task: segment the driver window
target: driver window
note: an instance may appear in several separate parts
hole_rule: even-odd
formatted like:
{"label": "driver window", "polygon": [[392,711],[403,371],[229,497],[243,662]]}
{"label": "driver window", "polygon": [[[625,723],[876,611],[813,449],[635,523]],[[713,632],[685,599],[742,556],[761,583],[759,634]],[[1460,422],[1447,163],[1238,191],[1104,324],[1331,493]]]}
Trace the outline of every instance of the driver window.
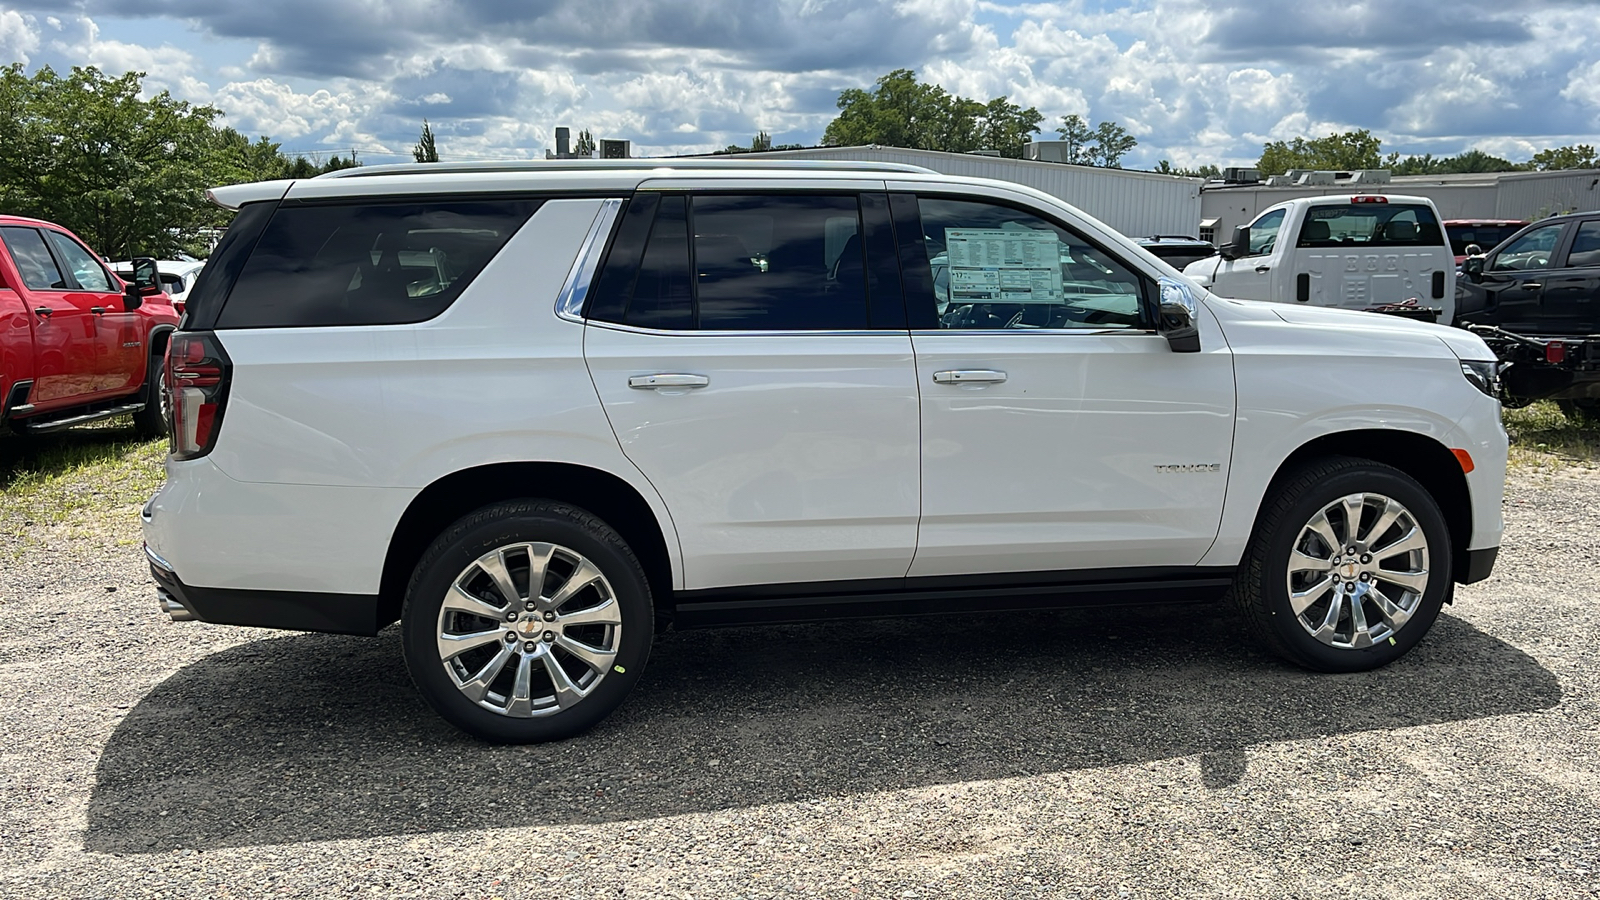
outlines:
{"label": "driver window", "polygon": [[1564,225],[1559,223],[1537,228],[1525,234],[1502,249],[1489,267],[1489,271],[1517,271],[1548,268]]}
{"label": "driver window", "polygon": [[1145,327],[1142,280],[1113,257],[1074,234],[1043,219],[1017,209],[980,202],[921,197],[918,201],[940,329],[1133,329]]}
{"label": "driver window", "polygon": [[65,235],[49,230],[44,232],[54,246],[57,253],[71,272],[82,290],[96,292],[111,292],[113,289],[111,280],[104,267],[89,252]]}
{"label": "driver window", "polygon": [[1257,256],[1270,254],[1275,246],[1277,238],[1286,214],[1286,210],[1276,210],[1260,217],[1249,226],[1249,237],[1248,256]]}

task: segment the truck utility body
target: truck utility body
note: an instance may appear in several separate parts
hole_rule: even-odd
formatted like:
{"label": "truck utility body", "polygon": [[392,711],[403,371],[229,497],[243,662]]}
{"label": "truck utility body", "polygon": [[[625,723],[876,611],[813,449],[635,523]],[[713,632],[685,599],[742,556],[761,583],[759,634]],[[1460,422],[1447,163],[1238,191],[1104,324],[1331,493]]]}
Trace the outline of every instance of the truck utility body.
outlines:
{"label": "truck utility body", "polygon": [[1454,260],[1432,202],[1425,197],[1366,195],[1296,198],[1268,208],[1249,225],[1239,226],[1217,256],[1191,263],[1183,271],[1220,295],[1234,298],[1395,313],[1450,324],[1454,316]]}

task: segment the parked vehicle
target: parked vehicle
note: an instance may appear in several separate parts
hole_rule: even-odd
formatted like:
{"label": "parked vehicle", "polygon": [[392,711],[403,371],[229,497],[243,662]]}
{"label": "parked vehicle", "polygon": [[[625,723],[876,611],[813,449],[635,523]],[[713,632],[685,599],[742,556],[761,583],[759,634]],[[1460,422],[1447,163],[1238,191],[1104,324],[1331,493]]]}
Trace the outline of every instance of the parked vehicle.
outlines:
{"label": "parked vehicle", "polygon": [[1180,271],[1193,262],[1215,256],[1218,250],[1211,242],[1188,236],[1157,235],[1135,239],[1138,245]]}
{"label": "parked vehicle", "polygon": [[1497,219],[1457,219],[1444,221],[1444,226],[1458,268],[1469,256],[1482,255],[1502,242],[1530,223],[1525,220]]}
{"label": "parked vehicle", "polygon": [[42,433],[129,412],[139,433],[153,436],[165,434],[159,375],[164,348],[179,318],[160,290],[154,259],[134,259],[132,284],[123,282],[71,232],[50,222],[0,215],[0,423],[19,433]]}
{"label": "parked vehicle", "polygon": [[[406,663],[421,693],[446,720],[487,740],[521,742],[570,737],[609,715],[639,679],[657,629],[924,613],[970,616],[1059,605],[1230,600],[1245,629],[1282,657],[1317,671],[1359,672],[1392,662],[1421,641],[1456,584],[1487,578],[1499,547],[1506,447],[1489,348],[1465,330],[1336,310],[1223,300],[1176,276],[1126,238],[1046,194],[1020,185],[882,164],[651,160],[361,169],[335,177],[215,188],[213,199],[239,212],[196,285],[169,357],[173,442],[165,484],[143,510],[146,550],[164,609],[175,619],[368,635],[399,620]],[[932,260],[943,258],[947,288],[941,313]]]}
{"label": "parked vehicle", "polygon": [[[206,263],[200,260],[185,259],[183,260],[156,260],[161,287],[175,310],[181,316],[185,308],[188,291],[192,288],[195,278]],[[124,280],[130,280],[132,276],[132,262],[121,261],[109,263],[113,270]]]}
{"label": "parked vehicle", "polygon": [[1521,405],[1544,398],[1560,401],[1570,410],[1600,411],[1600,210],[1548,218],[1524,227],[1485,256],[1466,259],[1456,295],[1461,322],[1481,334],[1507,365],[1503,374],[1507,404]]}
{"label": "parked vehicle", "polygon": [[1269,207],[1249,225],[1239,226],[1217,256],[1190,264],[1184,272],[1219,294],[1235,298],[1396,313],[1447,324],[1453,321],[1455,266],[1434,205],[1428,198],[1396,195],[1300,197]]}

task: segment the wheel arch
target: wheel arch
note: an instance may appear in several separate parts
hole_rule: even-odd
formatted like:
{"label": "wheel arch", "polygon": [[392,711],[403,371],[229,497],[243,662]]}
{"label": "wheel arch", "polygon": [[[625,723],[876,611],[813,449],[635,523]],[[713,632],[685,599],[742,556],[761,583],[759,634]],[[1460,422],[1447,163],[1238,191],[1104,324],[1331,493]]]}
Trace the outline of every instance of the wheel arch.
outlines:
{"label": "wheel arch", "polygon": [[673,559],[666,542],[670,525],[663,527],[647,500],[631,485],[612,473],[575,464],[551,462],[510,462],[483,465],[453,472],[431,483],[415,496],[399,519],[390,540],[380,580],[379,628],[399,619],[405,591],[416,562],[428,545],[454,521],[474,510],[496,502],[520,498],[536,498],[570,503],[589,511],[617,530],[638,557],[651,587],[658,630],[670,622],[673,600]]}
{"label": "wheel arch", "polygon": [[1447,446],[1434,438],[1414,432],[1391,429],[1360,429],[1323,435],[1306,442],[1286,457],[1269,483],[1264,497],[1272,498],[1283,481],[1308,462],[1322,458],[1341,456],[1372,461],[1398,469],[1417,481],[1438,503],[1450,535],[1452,554],[1452,581],[1463,581],[1468,566],[1468,548],[1473,526],[1470,489],[1459,461]]}

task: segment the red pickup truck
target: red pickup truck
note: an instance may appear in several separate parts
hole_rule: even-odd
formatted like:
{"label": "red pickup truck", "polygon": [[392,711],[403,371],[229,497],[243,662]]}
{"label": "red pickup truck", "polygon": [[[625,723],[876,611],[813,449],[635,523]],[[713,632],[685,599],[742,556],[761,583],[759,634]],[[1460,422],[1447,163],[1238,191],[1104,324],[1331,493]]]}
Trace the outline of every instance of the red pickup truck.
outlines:
{"label": "red pickup truck", "polygon": [[0,424],[23,434],[46,432],[129,412],[140,434],[154,437],[165,433],[160,387],[163,353],[179,318],[160,287],[154,259],[136,259],[134,284],[126,284],[71,232],[47,221],[0,215]]}

